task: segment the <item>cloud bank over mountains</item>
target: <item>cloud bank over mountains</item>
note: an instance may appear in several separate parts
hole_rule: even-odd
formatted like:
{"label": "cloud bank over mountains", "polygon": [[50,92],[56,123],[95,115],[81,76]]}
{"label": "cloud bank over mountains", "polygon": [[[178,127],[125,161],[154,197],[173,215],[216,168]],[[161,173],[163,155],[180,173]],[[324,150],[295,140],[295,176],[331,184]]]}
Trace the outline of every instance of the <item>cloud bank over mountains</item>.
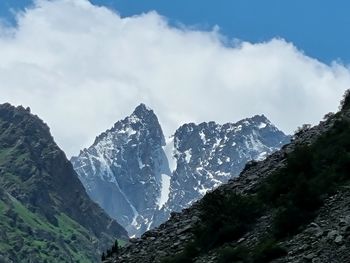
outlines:
{"label": "cloud bank over mountains", "polygon": [[325,113],[336,110],[343,92],[350,87],[350,73],[349,68],[336,62],[327,65],[305,55],[291,43],[278,38],[262,43],[252,43],[224,38],[216,27],[210,32],[199,31],[191,27],[171,27],[165,18],[154,12],[123,18],[107,8],[95,6],[85,0],[68,0],[46,1],[36,1],[34,6],[17,15],[18,24],[16,28],[0,27],[0,101],[28,106],[48,123],[57,142],[70,155],[75,154],[83,147],[90,145],[96,135],[113,125],[118,120],[130,114],[141,101],[154,109],[168,137],[180,125],[186,122],[197,122],[214,120],[218,122],[232,122],[257,114],[265,114],[273,123],[289,134],[303,123],[317,123]]}

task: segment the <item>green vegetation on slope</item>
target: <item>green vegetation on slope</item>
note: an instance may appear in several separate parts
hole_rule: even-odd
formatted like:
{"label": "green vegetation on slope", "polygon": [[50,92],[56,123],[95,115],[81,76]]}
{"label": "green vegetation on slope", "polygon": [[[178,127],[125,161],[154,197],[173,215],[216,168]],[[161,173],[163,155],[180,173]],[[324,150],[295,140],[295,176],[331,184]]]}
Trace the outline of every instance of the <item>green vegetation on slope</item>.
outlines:
{"label": "green vegetation on slope", "polygon": [[214,192],[207,195],[203,198],[201,207],[202,211],[202,224],[195,230],[196,238],[196,242],[202,252],[208,251],[213,248],[223,244],[240,238],[251,226],[255,221],[255,219],[262,213],[261,205],[255,197],[251,196],[244,196],[233,193],[231,194],[224,195],[218,192]]}
{"label": "green vegetation on slope", "polygon": [[[0,254],[11,259],[17,263],[25,258],[29,258],[37,262],[93,262],[97,258],[92,251],[94,251],[93,245],[90,239],[88,231],[64,213],[57,214],[55,217],[59,225],[52,224],[43,216],[31,211],[15,198],[3,191],[0,200]],[[5,167],[10,163],[18,168],[18,173],[21,174],[21,171],[30,171],[35,169],[34,164],[28,160],[26,153],[22,153],[21,148],[14,147],[10,148],[0,148],[0,166]],[[0,183],[10,189],[20,189],[24,191],[33,187],[30,182],[23,182],[18,175],[8,172],[3,172],[0,177]],[[83,248],[90,247],[90,252]]]}
{"label": "green vegetation on slope", "polygon": [[30,211],[14,198],[3,196],[4,201],[0,201],[0,254],[5,255],[16,262],[23,262],[24,257],[35,261],[32,262],[80,262],[84,263],[93,262],[94,254],[87,254],[82,247],[87,246],[92,246],[87,230],[83,228],[65,214],[61,214],[57,216],[59,224],[55,226],[51,224],[44,218]]}
{"label": "green vegetation on slope", "polygon": [[287,237],[296,233],[302,229],[302,227],[313,219],[318,209],[323,203],[325,197],[335,191],[339,185],[346,184],[350,178],[350,121],[344,119],[336,121],[332,129],[317,140],[313,145],[300,147],[293,152],[288,158],[287,166],[283,169],[269,177],[259,192],[259,195],[264,202],[276,209],[276,213],[273,224],[273,235],[277,238]]}
{"label": "green vegetation on slope", "polygon": [[120,253],[120,249],[128,243],[124,240],[120,239],[116,239],[114,243],[111,247],[111,249],[107,249],[105,253],[104,251],[101,256],[101,260],[103,261],[107,259],[109,259],[115,257]]}
{"label": "green vegetation on slope", "polygon": [[79,179],[65,155],[55,143],[46,124],[36,116],[32,115],[29,110],[22,107],[14,107],[9,104],[0,104],[0,210],[0,260],[10,258],[12,262],[61,262],[96,262],[99,258],[99,253],[113,240],[118,237],[126,237],[127,233],[117,222],[111,220],[99,206],[91,201]]}
{"label": "green vegetation on slope", "polygon": [[201,223],[194,231],[195,239],[192,243],[188,244],[184,251],[174,257],[164,259],[162,263],[169,263],[192,262],[192,259],[202,253],[206,253],[212,249],[224,244],[238,239],[252,227],[256,220],[263,210],[263,206],[255,196],[245,196],[233,193],[224,195],[217,191],[214,191],[203,198],[201,202]]}

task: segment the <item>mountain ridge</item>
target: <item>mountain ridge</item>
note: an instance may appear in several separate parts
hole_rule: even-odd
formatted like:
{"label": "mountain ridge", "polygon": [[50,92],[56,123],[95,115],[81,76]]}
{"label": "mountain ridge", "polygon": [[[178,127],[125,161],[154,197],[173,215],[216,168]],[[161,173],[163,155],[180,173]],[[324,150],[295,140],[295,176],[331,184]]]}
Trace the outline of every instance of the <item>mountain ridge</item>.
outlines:
{"label": "mountain ridge", "polygon": [[[214,122],[190,123],[182,125],[171,137],[165,138],[162,129],[154,112],[144,104],[140,104],[131,115],[115,123],[112,128],[107,130],[96,137],[94,144],[80,152],[79,156],[70,158],[72,163],[91,198],[101,205],[111,216],[118,219],[131,235],[139,236],[145,231],[157,226],[169,217],[171,211],[179,211],[188,206],[195,200],[203,196],[206,190],[211,190],[239,173],[246,162],[253,159],[262,158],[268,153],[273,152],[289,141],[289,137],[280,132],[264,115],[256,115],[251,118],[247,118],[235,123],[218,124]],[[206,166],[200,163],[211,154],[210,163]],[[199,189],[197,182],[201,179],[201,186],[207,185],[205,189]],[[205,175],[196,171],[203,168],[207,171]],[[237,162],[229,164],[232,158]],[[189,173],[198,174],[193,178]],[[176,191],[178,198],[173,198]],[[184,178],[191,180],[185,183]],[[232,144],[226,146],[227,141]],[[134,199],[139,195],[139,200]]]}

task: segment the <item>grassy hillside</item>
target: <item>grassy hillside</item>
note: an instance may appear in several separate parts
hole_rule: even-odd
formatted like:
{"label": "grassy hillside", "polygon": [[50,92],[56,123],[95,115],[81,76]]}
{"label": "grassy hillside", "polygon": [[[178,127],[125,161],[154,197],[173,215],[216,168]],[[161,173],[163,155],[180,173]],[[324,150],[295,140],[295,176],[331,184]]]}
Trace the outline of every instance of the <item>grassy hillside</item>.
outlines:
{"label": "grassy hillside", "polygon": [[[27,262],[25,258],[34,262],[94,262],[94,257],[92,241],[89,236],[89,232],[65,214],[61,214],[57,216],[58,225],[54,226],[41,216],[30,211],[18,201],[14,197],[8,196],[3,196],[0,202],[0,254],[16,262]],[[90,253],[85,247],[91,247]]]}
{"label": "grassy hillside", "polygon": [[36,263],[47,262],[94,262],[98,261],[103,250],[111,244],[117,238],[127,238],[127,233],[115,220],[110,219],[99,206],[90,200],[70,163],[64,154],[55,143],[46,124],[22,107],[14,107],[8,104],[0,105],[0,256],[13,262],[32,262]]}

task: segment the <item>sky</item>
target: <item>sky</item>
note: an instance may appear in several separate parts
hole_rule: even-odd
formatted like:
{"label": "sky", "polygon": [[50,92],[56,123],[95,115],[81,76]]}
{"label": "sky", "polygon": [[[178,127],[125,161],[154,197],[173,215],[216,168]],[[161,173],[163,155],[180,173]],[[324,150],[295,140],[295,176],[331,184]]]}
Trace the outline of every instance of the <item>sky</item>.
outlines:
{"label": "sky", "polygon": [[143,102],[153,109],[158,116],[166,136],[170,136],[182,123],[189,122],[216,121],[220,123],[232,122],[258,114],[264,114],[279,128],[289,134],[304,123],[316,124],[326,113],[337,110],[342,94],[350,86],[349,53],[346,48],[350,45],[349,28],[350,17],[346,13],[350,6],[346,1],[282,1],[223,0],[219,1],[187,1],[93,0],[61,0],[53,1],[5,0],[0,2],[0,103],[7,102],[28,106],[48,124],[56,140],[69,156],[76,155],[80,149],[89,146],[97,135],[131,113],[138,104]]}
{"label": "sky", "polygon": [[[350,45],[350,38],[346,37],[350,34],[350,19],[349,13],[350,7],[350,2],[346,0],[329,1],[309,0],[289,0],[285,1],[275,0],[222,0],[218,1],[208,0],[178,0],[174,1],[154,0],[90,0],[95,5],[108,7],[118,13],[123,17],[137,15],[154,10],[166,18],[173,25],[195,26],[204,30],[210,30],[214,26],[219,26],[221,33],[226,36],[252,42],[268,41],[272,38],[279,37],[291,42],[308,55],[324,62],[329,63],[335,60],[339,60],[346,64],[350,63],[350,53],[347,49]],[[33,4],[33,0],[1,0],[0,5],[0,17],[13,23],[15,11],[21,10]]]}

